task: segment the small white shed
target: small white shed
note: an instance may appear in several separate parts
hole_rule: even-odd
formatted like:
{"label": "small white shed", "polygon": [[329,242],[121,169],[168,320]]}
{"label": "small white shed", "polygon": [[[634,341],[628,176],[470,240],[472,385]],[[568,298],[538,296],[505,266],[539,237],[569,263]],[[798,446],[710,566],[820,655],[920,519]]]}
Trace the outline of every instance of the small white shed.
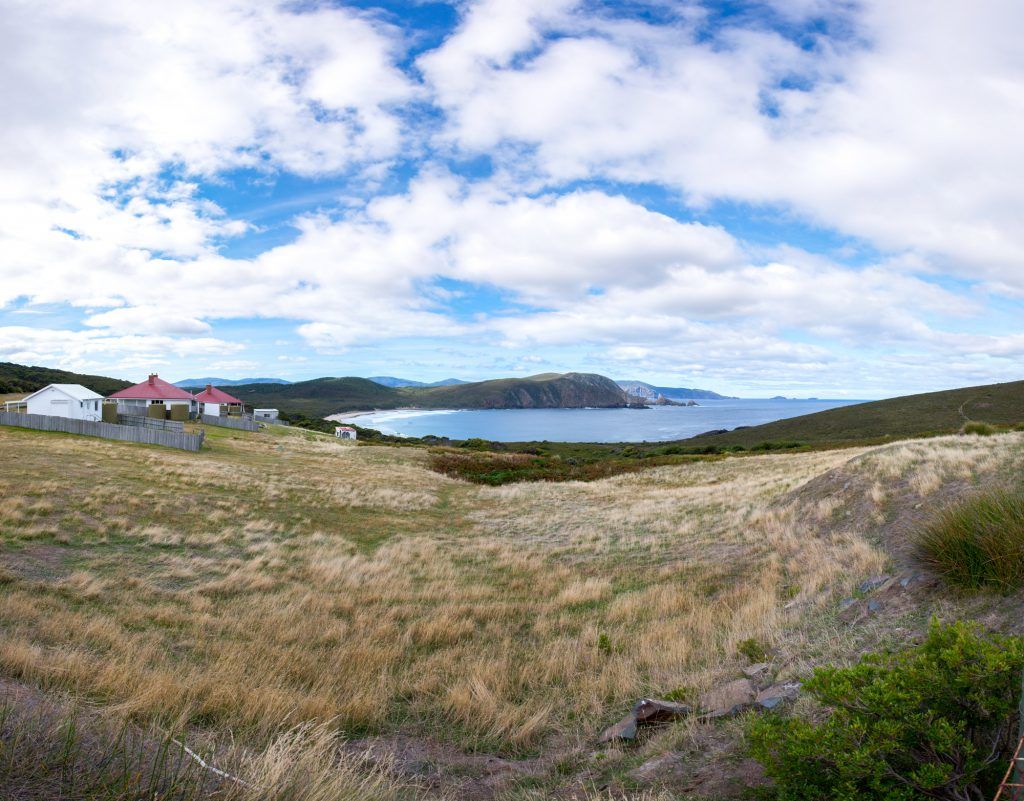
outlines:
{"label": "small white shed", "polygon": [[51,384],[27,396],[24,401],[27,413],[95,421],[102,420],[102,396],[79,384]]}
{"label": "small white shed", "polygon": [[337,426],[335,429],[335,436],[341,439],[348,439],[353,440],[357,439],[357,430],[348,426]]}
{"label": "small white shed", "polygon": [[253,416],[255,420],[262,421],[277,422],[279,415],[279,410],[271,408],[258,408],[253,410]]}

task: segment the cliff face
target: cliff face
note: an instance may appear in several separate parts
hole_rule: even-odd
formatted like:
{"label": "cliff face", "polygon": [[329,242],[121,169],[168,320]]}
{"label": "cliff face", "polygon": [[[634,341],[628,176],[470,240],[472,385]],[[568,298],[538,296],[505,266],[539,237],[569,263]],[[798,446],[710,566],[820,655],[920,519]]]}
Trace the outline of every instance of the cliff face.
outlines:
{"label": "cliff face", "polygon": [[607,408],[624,407],[626,403],[625,393],[611,379],[595,374],[569,373],[558,377],[539,380],[530,379],[517,382],[501,393],[500,397],[487,400],[484,408]]}

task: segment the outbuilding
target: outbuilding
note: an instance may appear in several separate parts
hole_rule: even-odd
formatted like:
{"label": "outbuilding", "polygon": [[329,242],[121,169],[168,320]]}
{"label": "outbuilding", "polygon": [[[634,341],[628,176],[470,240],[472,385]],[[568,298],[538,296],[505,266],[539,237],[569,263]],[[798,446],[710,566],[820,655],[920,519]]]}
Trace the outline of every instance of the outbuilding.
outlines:
{"label": "outbuilding", "polygon": [[253,410],[253,416],[255,420],[266,422],[278,422],[279,414],[279,410],[274,408],[258,408]]}
{"label": "outbuilding", "polygon": [[244,411],[244,406],[242,401],[214,386],[207,384],[204,390],[195,396],[203,414],[216,416],[223,415],[241,415]]}
{"label": "outbuilding", "polygon": [[[160,378],[154,372],[146,381],[111,394],[107,399],[117,401],[118,413],[139,416],[147,416],[149,406],[163,405],[174,420],[183,415],[187,418],[194,416],[197,410],[197,401],[192,394]],[[174,407],[180,407],[175,412]]]}
{"label": "outbuilding", "polygon": [[337,426],[335,429],[335,436],[341,439],[348,439],[353,440],[357,439],[357,433],[356,429],[348,426]]}
{"label": "outbuilding", "polygon": [[23,398],[24,410],[29,414],[55,416],[83,420],[97,421],[101,420],[103,397],[80,384],[51,384]]}

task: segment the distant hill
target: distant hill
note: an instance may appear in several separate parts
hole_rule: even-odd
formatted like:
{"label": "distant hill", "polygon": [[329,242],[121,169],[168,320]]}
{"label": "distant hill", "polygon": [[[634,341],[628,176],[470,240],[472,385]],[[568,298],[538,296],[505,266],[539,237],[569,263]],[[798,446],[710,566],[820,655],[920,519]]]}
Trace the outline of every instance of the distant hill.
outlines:
{"label": "distant hill", "polygon": [[206,377],[204,378],[194,378],[182,380],[174,383],[175,386],[183,388],[199,388],[204,387],[208,384],[221,387],[242,385],[247,384],[288,384],[292,382],[278,378],[260,378],[228,379],[212,377]]}
{"label": "distant hill", "polygon": [[931,433],[954,433],[969,420],[1001,425],[1013,425],[1024,422],[1024,381],[1019,381],[912,395],[852,405],[722,433],[706,434],[683,441],[686,445],[755,446],[768,442],[818,444],[853,442],[886,438],[896,439]]}
{"label": "distant hill", "polygon": [[637,396],[652,400],[661,395],[671,400],[732,399],[728,396],[724,396],[712,391],[700,389],[656,386],[638,380],[620,380],[615,383],[632,396]]}
{"label": "distant hill", "polygon": [[362,377],[322,378],[285,385],[257,384],[234,386],[231,392],[249,405],[274,407],[315,417],[321,417],[340,412],[368,409],[390,409],[404,407],[429,408],[552,408],[621,407],[625,405],[625,394],[611,379],[594,374],[567,373],[436,386],[389,387]]}
{"label": "distant hill", "polygon": [[470,383],[456,378],[450,378],[434,382],[423,382],[395,377],[389,376],[374,376],[367,379],[384,386],[396,388],[403,387],[426,387],[449,386]]}
{"label": "distant hill", "polygon": [[133,385],[134,382],[103,376],[80,374],[64,370],[35,366],[28,366],[11,363],[0,362],[0,394],[10,394],[22,392],[28,394],[52,383],[80,384],[104,396]]}

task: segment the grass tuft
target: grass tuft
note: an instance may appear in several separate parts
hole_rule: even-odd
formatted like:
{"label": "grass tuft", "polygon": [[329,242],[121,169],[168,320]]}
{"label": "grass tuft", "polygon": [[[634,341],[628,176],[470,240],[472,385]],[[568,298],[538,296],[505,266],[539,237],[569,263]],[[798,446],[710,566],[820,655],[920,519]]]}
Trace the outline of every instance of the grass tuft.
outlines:
{"label": "grass tuft", "polygon": [[981,494],[946,509],[918,538],[917,545],[922,559],[954,585],[971,590],[990,588],[1007,593],[1024,585],[1024,495],[1018,492],[999,490]]}
{"label": "grass tuft", "polygon": [[976,421],[971,421],[964,424],[961,429],[961,433],[966,435],[989,436],[994,435],[997,431],[996,427],[984,422]]}

